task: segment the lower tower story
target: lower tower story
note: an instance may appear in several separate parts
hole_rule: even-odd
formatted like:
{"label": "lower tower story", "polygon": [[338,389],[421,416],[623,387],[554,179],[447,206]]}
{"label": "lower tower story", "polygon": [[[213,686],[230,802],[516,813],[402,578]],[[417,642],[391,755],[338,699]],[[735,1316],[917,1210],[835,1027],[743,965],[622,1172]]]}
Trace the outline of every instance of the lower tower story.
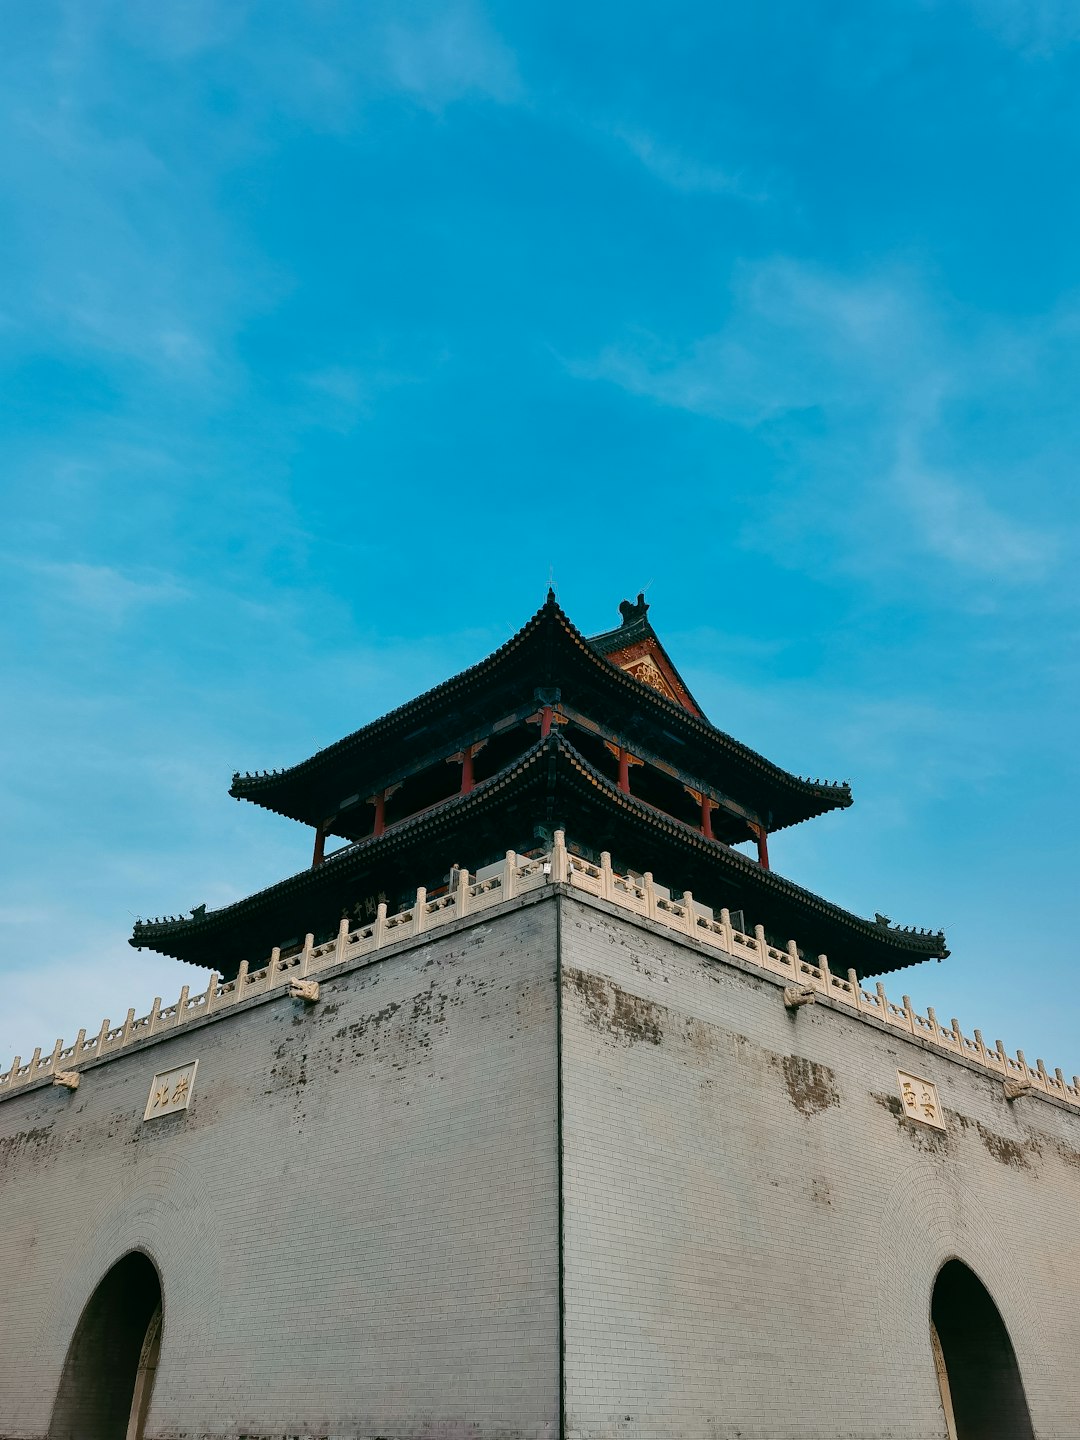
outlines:
{"label": "lower tower story", "polygon": [[[1080,1432],[1075,1209],[1080,1185],[1080,1097],[1007,1090],[990,1057],[972,1060],[831,995],[828,977],[812,1004],[746,936],[731,940],[673,901],[637,914],[634,884],[589,894],[563,852],[474,884],[457,914],[445,899],[306,955],[303,972],[274,969],[140,1037],[138,1027],[81,1068],[75,1090],[46,1073],[0,1091],[0,1434],[5,1440],[288,1436],[454,1440],[542,1437],[726,1440],[995,1440],[1074,1440]],[[199,1061],[178,1109],[150,1117],[157,1086]],[[933,1114],[912,1114],[904,1077],[917,1083]]]}

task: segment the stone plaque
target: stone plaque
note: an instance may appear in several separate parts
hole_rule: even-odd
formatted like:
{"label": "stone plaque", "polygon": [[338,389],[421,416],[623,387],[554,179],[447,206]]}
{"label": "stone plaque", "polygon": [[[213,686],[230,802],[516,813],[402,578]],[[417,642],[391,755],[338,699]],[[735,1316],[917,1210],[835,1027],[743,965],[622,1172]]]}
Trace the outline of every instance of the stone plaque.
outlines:
{"label": "stone plaque", "polygon": [[154,1075],[144,1115],[144,1121],[188,1109],[193,1091],[198,1060]]}
{"label": "stone plaque", "polygon": [[921,1078],[898,1070],[899,1090],[905,1116],[919,1122],[942,1130],[946,1128],[935,1084]]}

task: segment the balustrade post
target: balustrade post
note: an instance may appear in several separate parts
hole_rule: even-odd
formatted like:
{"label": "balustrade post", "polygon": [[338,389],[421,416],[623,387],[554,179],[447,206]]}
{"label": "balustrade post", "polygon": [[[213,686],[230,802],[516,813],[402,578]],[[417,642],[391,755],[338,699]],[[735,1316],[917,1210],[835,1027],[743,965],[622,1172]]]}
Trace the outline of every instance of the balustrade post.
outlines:
{"label": "balustrade post", "polygon": [[456,913],[458,917],[466,915],[470,911],[472,897],[470,891],[470,872],[463,868],[457,871],[457,888],[455,893],[456,901]]}
{"label": "balustrade post", "polygon": [[879,1007],[879,1017],[887,1023],[891,1023],[888,1003],[883,983],[879,981],[876,984],[876,992],[878,997]]}
{"label": "balustrade post", "polygon": [[848,980],[852,990],[852,997],[856,1010],[860,1011],[862,1007],[862,999],[861,982],[856,971],[853,967],[849,967],[847,974]]}
{"label": "balustrade post", "polygon": [[426,887],[419,887],[416,892],[413,921],[413,933],[417,934],[424,930],[426,925],[426,912],[427,896]]}
{"label": "balustrade post", "polygon": [[177,1003],[175,1025],[180,1025],[185,1021],[189,994],[189,986],[183,986]]}
{"label": "balustrade post", "polygon": [[687,890],[683,892],[684,923],[687,934],[692,937],[696,935],[696,916],[692,891]]}
{"label": "balustrade post", "polygon": [[721,939],[723,948],[729,953],[734,953],[733,928],[731,924],[729,907],[722,907],[720,913]]}
{"label": "balustrade post", "polygon": [[343,917],[340,922],[335,947],[335,963],[339,963],[344,957],[348,942],[349,924],[348,917]]}
{"label": "balustrade post", "polygon": [[373,948],[377,949],[382,946],[385,940],[387,909],[387,905],[385,901],[378,902],[373,934]]}
{"label": "balustrade post", "polygon": [[646,871],[642,878],[642,888],[644,895],[646,917],[652,919],[657,919],[657,908],[654,878],[651,871]]}
{"label": "balustrade post", "polygon": [[517,881],[517,866],[518,862],[516,852],[508,850],[505,857],[502,886],[504,898],[512,898],[516,895]]}
{"label": "balustrade post", "polygon": [[565,840],[565,831],[557,828],[554,833],[551,854],[551,883],[566,883],[568,879],[568,858]]}
{"label": "balustrade post", "polygon": [[599,868],[600,874],[600,892],[601,898],[609,902],[613,901],[613,876],[610,851],[601,851]]}
{"label": "balustrade post", "polygon": [[833,991],[832,978],[827,955],[820,953],[817,957],[817,964],[821,972],[821,977],[823,986],[825,993],[831,995]]}
{"label": "balustrade post", "polygon": [[155,995],[149,1018],[148,1034],[153,1035],[156,1030],[161,1007],[161,998]]}

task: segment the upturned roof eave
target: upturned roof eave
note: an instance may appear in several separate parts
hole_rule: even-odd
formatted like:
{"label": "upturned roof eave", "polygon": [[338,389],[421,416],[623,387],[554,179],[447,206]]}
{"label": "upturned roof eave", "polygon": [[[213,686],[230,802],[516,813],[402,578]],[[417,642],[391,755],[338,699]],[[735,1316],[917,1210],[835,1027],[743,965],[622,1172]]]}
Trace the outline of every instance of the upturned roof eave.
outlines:
{"label": "upturned roof eave", "polygon": [[383,734],[406,722],[414,722],[418,716],[438,702],[471,685],[518,648],[557,606],[550,592],[549,597],[520,630],[489,655],[472,666],[447,679],[292,766],[256,775],[235,773],[228,793],[235,798],[247,800],[290,818],[302,818],[278,807],[267,797],[275,790],[331,764],[333,760],[378,739]]}
{"label": "upturned roof eave", "polygon": [[484,801],[512,781],[517,774],[531,767],[544,750],[544,741],[499,772],[477,784],[469,794],[452,796],[420,813],[406,818],[390,826],[379,836],[371,836],[351,843],[332,853],[318,866],[306,868],[272,885],[217,910],[191,917],[181,916],[145,922],[138,921],[128,942],[132,947],[154,949],[153,940],[198,933],[209,935],[213,929],[248,915],[257,907],[289,893],[323,886],[351,862],[400,848],[403,842],[428,829],[442,817],[451,812],[462,813],[479,808]]}
{"label": "upturned roof eave", "polygon": [[[234,775],[229,794],[305,824],[319,823],[304,807],[283,803],[283,793],[306,776],[313,777],[331,766],[335,760],[373,743],[405,723],[415,723],[419,716],[489,674],[546,625],[553,625],[597,671],[607,683],[624,688],[622,692],[657,708],[666,721],[690,728],[697,738],[717,747],[741,765],[759,773],[762,780],[792,794],[816,800],[818,807],[775,825],[778,830],[853,803],[847,782],[812,782],[792,774],[712,724],[633,678],[612,663],[574,626],[550,592],[545,603],[517,633],[486,658],[295,765],[266,775]],[[627,627],[635,632],[628,643],[656,633],[646,620],[639,635],[637,626]],[[619,633],[617,629],[594,638],[598,641]]]}
{"label": "upturned roof eave", "polygon": [[[663,828],[707,854],[723,861],[743,878],[781,895],[790,903],[808,906],[830,921],[846,924],[867,941],[914,952],[916,958],[902,963],[917,963],[927,959],[943,959],[949,956],[943,931],[936,932],[887,928],[856,915],[770,870],[722,841],[706,838],[699,830],[674,816],[669,815],[618,789],[567,742],[556,736],[570,754],[571,762],[595,787],[620,806],[633,810],[650,824]],[[886,967],[872,973],[888,973]]]}
{"label": "upturned roof eave", "polygon": [[617,807],[648,827],[688,845],[726,871],[792,906],[816,913],[828,924],[841,926],[852,937],[873,947],[882,961],[863,973],[881,974],[932,958],[943,958],[949,954],[942,932],[917,932],[888,929],[859,917],[767,869],[720,841],[707,839],[698,830],[621,791],[587,761],[559,734],[539,743],[508,767],[478,785],[470,794],[451,798],[418,815],[388,828],[381,836],[359,841],[329,856],[322,866],[301,872],[238,902],[201,916],[138,923],[128,944],[184,958],[174,943],[188,937],[210,938],[293,891],[299,894],[327,887],[342,873],[342,867],[360,868],[365,861],[389,854],[452,815],[458,817],[486,807],[498,793],[522,782],[547,756],[570,770],[609,806]]}

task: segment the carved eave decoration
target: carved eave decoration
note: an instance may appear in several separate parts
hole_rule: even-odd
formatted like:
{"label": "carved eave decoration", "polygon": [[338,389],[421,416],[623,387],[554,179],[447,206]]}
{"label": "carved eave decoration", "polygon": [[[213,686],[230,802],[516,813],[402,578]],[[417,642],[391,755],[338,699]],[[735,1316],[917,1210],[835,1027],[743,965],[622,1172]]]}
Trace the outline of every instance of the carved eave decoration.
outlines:
{"label": "carved eave decoration", "polygon": [[640,592],[635,603],[624,600],[619,606],[624,621],[617,629],[590,638],[589,645],[617,668],[701,720],[705,720],[705,716],[647,619],[648,604]]}

